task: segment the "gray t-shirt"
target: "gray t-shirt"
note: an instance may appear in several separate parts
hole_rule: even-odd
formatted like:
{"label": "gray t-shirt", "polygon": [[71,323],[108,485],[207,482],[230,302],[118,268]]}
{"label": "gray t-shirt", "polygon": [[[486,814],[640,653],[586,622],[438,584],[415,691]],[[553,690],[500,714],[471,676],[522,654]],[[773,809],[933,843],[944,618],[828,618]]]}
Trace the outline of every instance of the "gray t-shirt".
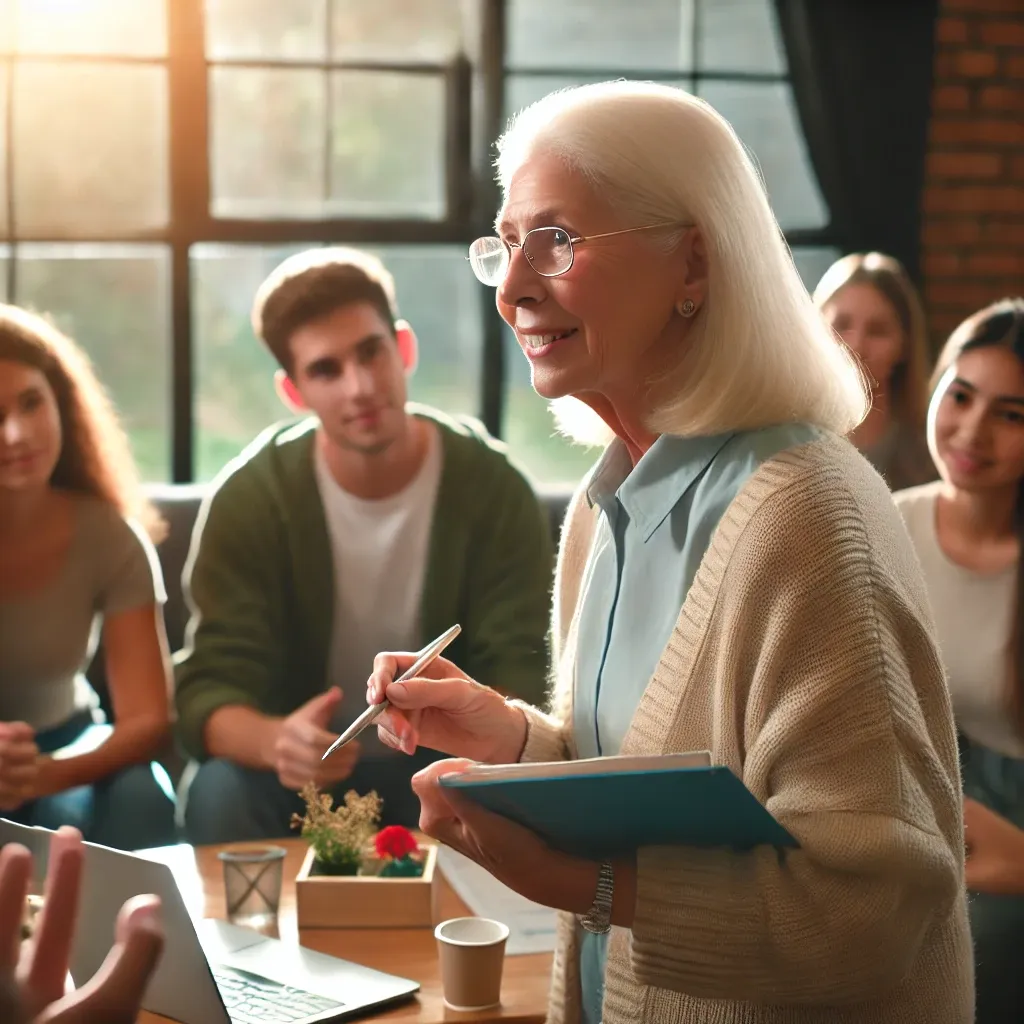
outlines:
{"label": "gray t-shirt", "polygon": [[96,498],[74,495],[75,528],[64,564],[46,587],[18,600],[0,600],[0,721],[25,721],[38,732],[60,725],[76,712],[94,705],[95,697],[83,675],[98,644],[103,617],[166,600],[155,548],[140,527],[125,520],[111,505]]}

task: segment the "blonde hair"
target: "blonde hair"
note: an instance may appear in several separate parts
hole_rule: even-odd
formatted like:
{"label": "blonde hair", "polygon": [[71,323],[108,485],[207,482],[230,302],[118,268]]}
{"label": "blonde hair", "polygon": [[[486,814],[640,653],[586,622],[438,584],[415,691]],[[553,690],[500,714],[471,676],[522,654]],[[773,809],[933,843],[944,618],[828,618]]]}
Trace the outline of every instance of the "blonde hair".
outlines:
{"label": "blonde hair", "polygon": [[895,418],[913,428],[923,430],[927,414],[929,349],[926,318],[918,292],[901,263],[893,257],[877,252],[850,254],[839,259],[825,273],[814,290],[813,302],[821,310],[844,288],[852,284],[866,284],[871,286],[889,302],[897,316],[905,338],[904,358],[894,369],[892,377],[888,383],[891,406]]}
{"label": "blonde hair", "polygon": [[[868,397],[860,367],[834,336],[808,295],[769,204],[762,181],[732,127],[705,102],[678,89],[653,83],[616,81],[556,91],[519,113],[499,143],[498,173],[506,200],[513,175],[538,152],[551,153],[582,174],[632,223],[682,222],[699,226],[709,253],[708,296],[693,321],[677,362],[652,384],[657,395],[647,424],[658,432],[677,435],[712,434],[734,429],[752,429],[780,422],[806,421],[845,435],[865,417]],[[561,407],[561,428],[578,440],[593,442],[597,439]],[[678,232],[662,243],[677,243]]]}

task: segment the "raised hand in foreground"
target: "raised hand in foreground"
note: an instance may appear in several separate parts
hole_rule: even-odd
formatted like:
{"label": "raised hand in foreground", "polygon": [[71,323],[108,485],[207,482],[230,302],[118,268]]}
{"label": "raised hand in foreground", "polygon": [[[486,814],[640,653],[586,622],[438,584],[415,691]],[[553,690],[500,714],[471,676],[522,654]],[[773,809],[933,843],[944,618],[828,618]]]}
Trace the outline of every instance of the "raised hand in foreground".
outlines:
{"label": "raised hand in foreground", "polygon": [[163,934],[159,918],[159,902],[156,896],[138,896],[126,902],[117,920],[114,945],[97,974],[74,991],[66,991],[66,981],[76,921],[84,854],[79,831],[65,826],[52,836],[45,889],[45,900],[31,939],[21,943],[23,912],[32,874],[31,852],[17,844],[7,844],[0,852],[0,1021],[16,1024],[129,1024],[137,1019],[143,994],[163,949]]}

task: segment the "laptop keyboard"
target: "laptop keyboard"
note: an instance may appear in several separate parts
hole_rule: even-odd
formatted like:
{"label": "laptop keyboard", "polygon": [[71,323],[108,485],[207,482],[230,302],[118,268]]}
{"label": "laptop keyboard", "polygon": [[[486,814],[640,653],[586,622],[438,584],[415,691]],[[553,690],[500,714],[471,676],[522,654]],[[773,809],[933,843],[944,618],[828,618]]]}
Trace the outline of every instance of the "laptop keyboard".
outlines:
{"label": "laptop keyboard", "polygon": [[345,1005],[334,999],[318,995],[225,965],[210,965],[232,1024],[286,1024],[332,1010],[340,1010]]}

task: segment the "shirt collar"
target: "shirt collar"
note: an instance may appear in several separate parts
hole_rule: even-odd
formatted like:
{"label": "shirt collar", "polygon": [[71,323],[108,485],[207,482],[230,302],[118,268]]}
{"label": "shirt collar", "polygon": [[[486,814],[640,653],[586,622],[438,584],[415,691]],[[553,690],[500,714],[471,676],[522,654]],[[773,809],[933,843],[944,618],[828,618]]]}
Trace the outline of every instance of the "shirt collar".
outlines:
{"label": "shirt collar", "polygon": [[586,491],[588,503],[604,505],[615,495],[646,542],[681,499],[705,471],[719,451],[735,434],[730,432],[712,436],[694,437],[660,436],[633,468],[625,444],[618,438],[608,447],[595,467]]}
{"label": "shirt collar", "polygon": [[606,448],[592,470],[585,491],[586,499],[590,508],[596,504],[606,510],[608,503],[614,499],[617,491],[633,468],[626,446],[617,436]]}

